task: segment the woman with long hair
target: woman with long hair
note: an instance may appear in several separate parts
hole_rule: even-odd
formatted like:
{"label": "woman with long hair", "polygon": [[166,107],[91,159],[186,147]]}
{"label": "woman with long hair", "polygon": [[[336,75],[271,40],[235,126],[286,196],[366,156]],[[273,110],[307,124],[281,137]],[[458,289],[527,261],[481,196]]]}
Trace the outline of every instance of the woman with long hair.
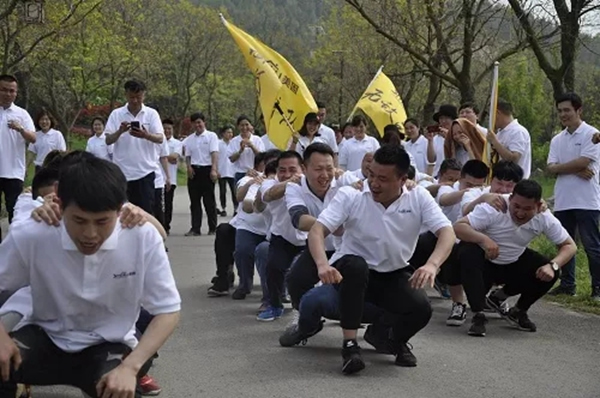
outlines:
{"label": "woman with long hair", "polygon": [[415,161],[417,170],[426,173],[428,170],[427,150],[428,146],[428,140],[422,135],[419,122],[413,118],[409,118],[403,123],[408,140],[403,144],[406,151],[412,155]]}
{"label": "woman with long hair", "polygon": [[465,118],[459,118],[452,122],[451,130],[446,136],[444,146],[445,159],[455,158],[464,165],[467,161],[473,159],[482,160],[485,147],[485,139],[477,127]]}
{"label": "woman with long hair", "polygon": [[320,124],[317,113],[309,112],[304,119],[303,125],[297,134],[295,134],[292,138],[288,149],[298,152],[302,156],[305,150],[310,144],[318,142],[327,144],[327,141],[322,138],[319,132],[319,128]]}

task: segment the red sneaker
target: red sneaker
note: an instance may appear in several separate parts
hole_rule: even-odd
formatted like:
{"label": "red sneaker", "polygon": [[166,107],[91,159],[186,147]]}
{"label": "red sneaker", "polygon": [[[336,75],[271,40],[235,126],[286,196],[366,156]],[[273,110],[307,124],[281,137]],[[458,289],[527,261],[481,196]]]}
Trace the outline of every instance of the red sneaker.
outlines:
{"label": "red sneaker", "polygon": [[159,395],[162,390],[155,380],[149,375],[145,375],[139,380],[139,384],[141,389],[141,394],[144,396],[155,396]]}

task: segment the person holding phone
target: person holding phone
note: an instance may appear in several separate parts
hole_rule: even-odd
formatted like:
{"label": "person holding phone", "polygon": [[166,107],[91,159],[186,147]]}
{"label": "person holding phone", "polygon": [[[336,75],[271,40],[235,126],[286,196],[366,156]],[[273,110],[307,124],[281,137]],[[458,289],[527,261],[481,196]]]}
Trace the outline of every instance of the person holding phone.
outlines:
{"label": "person holding phone", "polygon": [[105,131],[106,139],[106,145],[113,145],[113,162],[118,165],[125,175],[128,183],[127,194],[130,202],[140,207],[148,213],[152,213],[155,199],[154,185],[156,165],[159,158],[160,145],[165,139],[162,123],[159,115],[156,110],[144,105],[146,87],[144,83],[136,80],[130,80],[125,83],[124,87],[127,104],[112,111],[107,122]]}

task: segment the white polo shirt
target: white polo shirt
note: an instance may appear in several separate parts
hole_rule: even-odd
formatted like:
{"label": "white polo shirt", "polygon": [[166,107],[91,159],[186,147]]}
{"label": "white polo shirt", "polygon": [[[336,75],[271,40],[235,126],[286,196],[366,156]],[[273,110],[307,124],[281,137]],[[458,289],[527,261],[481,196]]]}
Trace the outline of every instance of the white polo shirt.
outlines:
{"label": "white polo shirt", "polygon": [[[299,239],[291,222],[291,218],[288,211],[285,194],[281,199],[269,202],[267,206],[272,216],[272,220],[270,230],[270,235],[276,235],[281,237],[288,241],[290,244],[301,247],[306,245],[305,239]],[[270,179],[263,182],[261,189],[261,193],[264,197],[270,188],[279,183],[276,179]]]}
{"label": "white polo shirt", "polygon": [[12,103],[11,106],[5,109],[0,106],[0,178],[24,180],[26,172],[26,141],[20,133],[8,127],[9,121],[18,121],[24,129],[28,131],[35,131],[35,127],[33,121],[27,111]]}
{"label": "white polo shirt", "polygon": [[61,132],[51,128],[48,132],[44,133],[41,131],[36,131],[36,143],[29,143],[28,150],[36,155],[36,156],[33,162],[36,166],[42,166],[45,158],[52,150],[66,151],[66,143]]}
{"label": "white polo shirt", "polygon": [[231,142],[227,143],[223,140],[219,140],[219,150],[218,167],[218,171],[222,179],[223,178],[234,178],[233,164],[232,164],[227,155],[229,146],[230,146]]}
{"label": "white polo shirt", "polygon": [[[483,233],[493,240],[499,247],[499,256],[495,259],[490,261],[496,264],[510,264],[516,262],[531,242],[535,238],[543,234],[552,242],[557,245],[566,241],[570,236],[555,216],[548,210],[533,217],[530,221],[523,225],[519,226],[514,223],[508,210],[506,213],[497,210],[486,203],[477,206],[467,217],[469,222],[473,229]],[[504,199],[508,202],[510,195],[503,195]]]}
{"label": "white polo shirt", "polygon": [[113,149],[113,145],[106,145],[106,136],[104,133],[99,136],[94,135],[88,139],[86,147],[86,151],[91,153],[97,157],[103,159],[107,160],[111,160]]}
{"label": "white polo shirt", "polygon": [[16,290],[29,284],[32,288],[33,312],[23,323],[41,326],[57,346],[67,352],[79,352],[91,346],[106,342],[124,343],[132,348],[136,346],[135,326],[141,306],[154,315],[180,311],[180,299],[162,239],[156,229],[149,224],[131,229],[123,229],[118,221],[113,232],[95,255],[86,256],[80,253],[63,225],[56,228],[30,219],[14,226],[0,248],[0,290]]}
{"label": "white polo shirt", "polygon": [[[255,155],[252,149],[248,147],[246,147],[237,160],[233,164],[234,173],[245,173],[249,170],[254,168],[254,163]],[[238,153],[241,147],[242,138],[240,134],[232,139],[227,152],[227,157],[231,157],[233,154]],[[256,148],[260,152],[264,152],[265,149],[261,138],[252,134],[250,137],[250,141]]]}
{"label": "white polo shirt", "polygon": [[[156,162],[160,150],[159,145],[148,140],[131,136],[129,132],[124,132],[113,145],[113,162],[119,166],[126,177],[127,181],[133,181],[141,179],[156,170]],[[131,114],[126,105],[112,111],[109,117],[105,129],[105,133],[113,134],[119,129],[122,122],[130,123],[133,121],[139,121],[141,125],[151,134],[160,134],[164,136],[164,132],[161,120],[157,111],[144,105],[136,116]]]}
{"label": "white polo shirt", "polygon": [[367,135],[360,141],[353,137],[344,144],[339,156],[339,163],[342,168],[346,170],[355,170],[361,167],[362,161],[365,154],[371,152],[375,152],[380,146],[379,142],[373,137]]}
{"label": "white polo shirt", "polygon": [[[309,215],[318,218],[324,208],[328,206],[341,187],[347,186],[359,180],[350,172],[345,172],[338,180],[333,179],[329,188],[323,200],[316,196],[309,187],[306,180],[306,176],[302,176],[300,184],[288,183],[286,190],[285,196],[288,212],[295,206],[302,206],[307,208]],[[335,250],[334,236],[330,235],[325,239],[326,249],[330,251]],[[305,240],[309,237],[307,232],[296,229],[296,235],[298,239]]]}
{"label": "white polo shirt", "polygon": [[[169,156],[176,153],[178,156],[178,158],[182,156],[183,152],[183,143],[175,138],[171,137],[167,142],[169,151]],[[168,163],[168,168],[171,186],[177,186],[178,163],[174,164]]]}
{"label": "white polo shirt", "polygon": [[157,163],[156,161],[155,178],[154,182],[155,184],[155,189],[162,189],[166,186],[166,181],[165,177],[164,170],[160,161],[160,158],[165,157],[169,155],[169,148],[167,140],[165,139],[162,144],[159,145],[159,155]]}
{"label": "white polo shirt", "polygon": [[263,144],[264,150],[267,151],[273,149],[278,149],[272,142],[269,138],[267,134],[265,133],[264,135],[260,137]]}
{"label": "white polo shirt", "polygon": [[445,153],[444,148],[445,138],[439,135],[435,135],[433,138],[433,143],[434,151],[436,155],[436,160],[433,173],[433,176],[437,177],[439,173],[442,163],[445,159]]}
{"label": "white polo shirt", "polygon": [[339,152],[339,150],[335,136],[335,132],[329,127],[323,124],[321,124],[318,131],[325,143],[329,145],[335,154]]}
{"label": "white polo shirt", "polygon": [[[329,146],[328,142],[327,141],[324,137],[320,135],[316,135],[311,142],[309,138],[305,136],[300,136],[295,150],[302,158],[304,153],[304,152],[308,146],[314,143],[321,143],[325,144]],[[291,145],[291,140],[290,143]]]}
{"label": "white polo shirt", "polygon": [[211,154],[215,152],[219,152],[219,140],[217,134],[211,131],[206,130],[199,134],[197,133],[190,134],[183,142],[183,146],[185,149],[185,156],[190,157],[191,165],[196,166],[212,166]]}
{"label": "white polo shirt", "polygon": [[[234,226],[237,229],[242,229],[258,235],[266,236],[268,231],[267,228],[267,222],[263,213],[247,213],[242,210],[242,203],[239,203],[236,216],[230,221],[230,225]],[[259,188],[252,188],[257,184],[253,184],[248,190],[245,199],[254,201]],[[247,176],[240,179],[236,187],[238,190],[254,178]]]}
{"label": "white polo shirt", "polygon": [[584,122],[571,134],[565,129],[551,140],[547,163],[566,163],[583,156],[591,160],[589,167],[594,171],[594,176],[589,181],[572,174],[558,174],[554,189],[555,200],[554,211],[559,211],[575,209],[590,210],[600,210],[600,167],[599,163],[600,157],[600,145],[592,144],[592,136],[599,130]]}
{"label": "white polo shirt", "polygon": [[[445,216],[449,219],[451,223],[454,223],[461,217],[462,213],[461,201],[451,206],[440,206]],[[459,190],[460,183],[458,181],[452,186],[443,185],[438,189],[438,194],[436,198],[436,203],[440,204],[441,197],[447,194],[453,193]]]}
{"label": "white polo shirt", "polygon": [[486,137],[488,133],[488,129],[484,127],[479,124],[476,125],[476,126],[482,134],[485,138]]}
{"label": "white polo shirt", "polygon": [[463,211],[464,207],[480,197],[485,194],[490,193],[491,187],[487,186],[487,187],[472,188],[465,192],[462,199],[460,203],[460,217],[463,217],[464,215]]}
{"label": "white polo shirt", "polygon": [[386,209],[381,204],[374,201],[367,187],[361,192],[351,187],[342,188],[317,219],[332,233],[344,224],[344,233],[341,246],[330,260],[331,265],[345,255],[355,255],[363,257],[371,269],[380,272],[390,272],[407,267],[416,247],[422,227],[435,233],[444,227],[452,225],[428,191],[418,186],[409,192],[405,188],[400,197]]}
{"label": "white polo shirt", "polygon": [[428,168],[427,151],[428,144],[428,140],[423,136],[421,134],[415,142],[407,141],[403,143],[405,149],[414,159],[415,164],[415,168],[420,171],[426,172]]}
{"label": "white polo shirt", "polygon": [[500,144],[510,151],[520,153],[521,156],[518,162],[524,172],[523,178],[525,179],[529,178],[531,171],[531,140],[530,135],[527,129],[518,123],[517,118],[503,129],[500,129],[497,134],[497,138]]}

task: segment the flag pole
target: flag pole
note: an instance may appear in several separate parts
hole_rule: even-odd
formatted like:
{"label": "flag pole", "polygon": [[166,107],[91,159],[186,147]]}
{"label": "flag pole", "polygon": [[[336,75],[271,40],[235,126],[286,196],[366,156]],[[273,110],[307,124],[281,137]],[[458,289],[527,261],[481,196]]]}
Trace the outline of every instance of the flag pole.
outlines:
{"label": "flag pole", "polygon": [[489,127],[488,125],[490,131],[495,132],[496,118],[496,111],[498,99],[498,90],[499,68],[499,62],[496,61],[494,64],[493,75],[492,88],[490,100],[489,115]]}
{"label": "flag pole", "polygon": [[[382,65],[377,72],[367,87],[363,93],[363,95],[368,91],[370,87],[381,73],[384,67],[384,65]],[[349,122],[354,115],[357,109],[358,101],[351,113],[348,117],[346,122]]]}

